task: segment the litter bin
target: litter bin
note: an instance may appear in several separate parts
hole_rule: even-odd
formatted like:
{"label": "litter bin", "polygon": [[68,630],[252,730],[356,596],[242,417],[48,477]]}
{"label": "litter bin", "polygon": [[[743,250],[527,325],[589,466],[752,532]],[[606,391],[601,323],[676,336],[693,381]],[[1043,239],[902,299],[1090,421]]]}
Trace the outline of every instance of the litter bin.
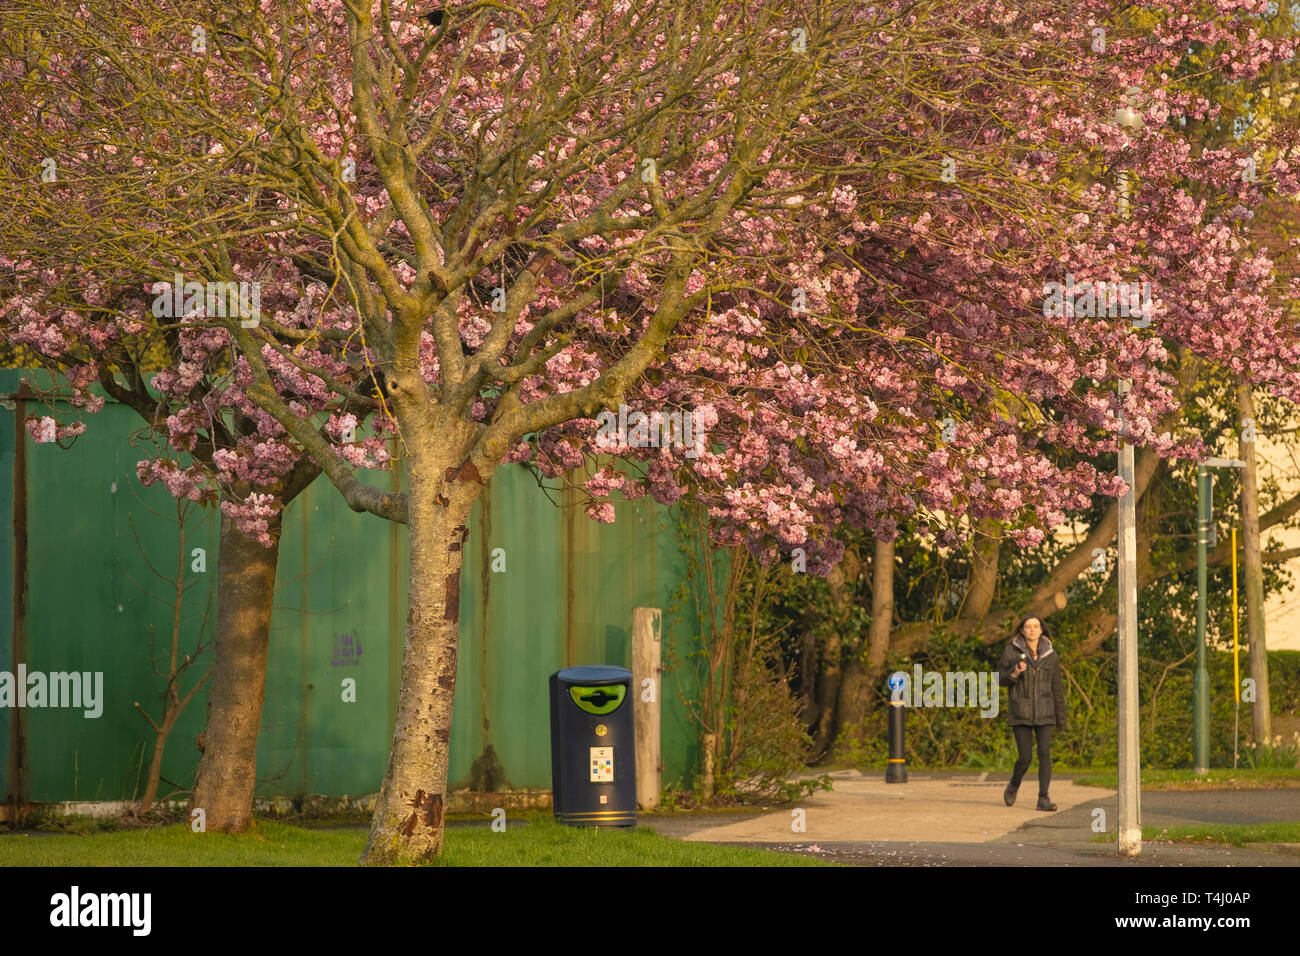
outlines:
{"label": "litter bin", "polygon": [[618,666],[580,666],[561,669],[550,677],[550,709],[554,819],[573,826],[634,827],[636,823],[635,748],[631,672]]}

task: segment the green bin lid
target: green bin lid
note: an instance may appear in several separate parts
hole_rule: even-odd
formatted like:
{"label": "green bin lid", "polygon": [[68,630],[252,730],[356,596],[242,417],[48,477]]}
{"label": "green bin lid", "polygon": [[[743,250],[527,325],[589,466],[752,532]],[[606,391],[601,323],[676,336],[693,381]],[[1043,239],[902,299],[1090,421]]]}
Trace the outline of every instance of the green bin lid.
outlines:
{"label": "green bin lid", "polygon": [[590,685],[594,686],[622,682],[630,682],[633,674],[628,670],[621,667],[601,665],[567,667],[560,670],[554,675],[559,679],[568,683]]}

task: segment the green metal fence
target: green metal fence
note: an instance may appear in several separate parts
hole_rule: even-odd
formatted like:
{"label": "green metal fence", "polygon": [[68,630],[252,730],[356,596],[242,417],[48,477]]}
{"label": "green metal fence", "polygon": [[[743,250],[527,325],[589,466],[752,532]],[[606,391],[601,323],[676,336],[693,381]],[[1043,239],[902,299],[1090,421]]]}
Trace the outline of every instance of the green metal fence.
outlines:
{"label": "green metal fence", "polygon": [[[135,437],[143,423],[134,411],[110,401],[68,448],[33,443],[17,418],[48,413],[44,404],[14,400],[24,371],[0,368],[0,510],[6,517],[0,548],[0,670],[104,672],[103,715],[93,719],[72,708],[0,708],[0,792],[7,801],[124,800],[140,795],[154,736],[135,703],[157,716],[164,683],[151,662],[151,645],[165,674],[172,629],[171,588],[150,569],[175,577],[179,553],[175,500],[163,489],[141,487],[134,467],[153,447]],[[564,492],[548,494],[520,467],[499,469],[472,517],[462,579],[457,687],[451,742],[451,783],[454,788],[546,788],[550,786],[547,678],[561,666],[596,663],[630,666],[630,627],[634,606],[670,607],[685,570],[670,511],[647,500],[618,503],[614,525],[595,525]],[[288,507],[281,541],[259,761],[259,795],[353,795],[377,790],[385,768],[396,701],[405,616],[407,555],[406,528],[351,511],[323,477]],[[215,629],[219,518],[215,512],[194,506],[186,524],[181,652]],[[664,782],[682,779],[694,761],[694,741],[673,675],[665,673],[662,688]],[[171,736],[163,766],[164,781],[188,787],[200,756],[193,743],[206,717],[206,698],[200,690]],[[663,638],[682,653],[691,622],[666,613]],[[400,486],[401,473],[371,472],[363,480],[386,487]],[[190,671],[192,682],[211,664],[210,648]],[[192,548],[205,549],[206,571],[193,571]],[[342,681],[356,679],[356,702],[343,701]]]}

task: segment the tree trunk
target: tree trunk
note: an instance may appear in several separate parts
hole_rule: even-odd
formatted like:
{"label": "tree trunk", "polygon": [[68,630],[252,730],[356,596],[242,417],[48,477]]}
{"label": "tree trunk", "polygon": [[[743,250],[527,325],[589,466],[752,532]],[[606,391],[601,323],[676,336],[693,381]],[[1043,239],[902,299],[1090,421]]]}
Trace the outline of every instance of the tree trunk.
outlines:
{"label": "tree trunk", "polygon": [[872,687],[880,677],[889,646],[893,614],[894,543],[876,540],[871,567],[872,581],[872,615],[866,639],[845,665],[839,688],[839,706],[836,733],[862,723],[866,718],[872,703]]}
{"label": "tree trunk", "polygon": [[816,635],[812,628],[806,628],[802,634],[800,640],[798,695],[801,702],[800,711],[800,720],[810,733],[816,726],[820,713],[820,709],[816,694],[816,680],[820,667]]}
{"label": "tree trunk", "polygon": [[987,615],[991,607],[996,591],[1001,540],[1001,526],[999,522],[984,518],[978,524],[973,549],[966,593],[959,617],[971,620],[979,620]]}
{"label": "tree trunk", "polygon": [[894,609],[894,580],[895,542],[875,539],[872,572],[872,618],[869,631],[869,672],[874,680],[882,671],[889,647]]}
{"label": "tree trunk", "polygon": [[464,543],[468,536],[468,516],[482,486],[473,480],[437,481],[430,476],[441,475],[441,469],[418,462],[419,452],[411,448],[408,524],[410,547],[409,601],[402,667],[402,681],[389,763],[373,816],[370,837],[361,859],[362,864],[382,865],[428,861],[437,857],[442,850],[448,774],[450,733],[456,674],[460,580]]}
{"label": "tree trunk", "polygon": [[[820,713],[814,737],[813,756],[820,759],[832,746],[839,728],[840,694],[845,667],[845,643],[842,634],[851,610],[849,604],[860,566],[855,553],[848,549],[843,561],[831,568],[827,578],[830,598],[831,614],[822,666],[817,682],[817,695]],[[856,645],[850,639],[848,646],[850,662]]]}
{"label": "tree trunk", "polygon": [[819,707],[819,717],[813,740],[812,756],[816,760],[823,758],[832,744],[837,702],[842,672],[842,641],[838,632],[832,629],[826,638],[825,653],[822,659],[822,670],[818,676],[816,693]]}
{"label": "tree trunk", "polygon": [[[847,729],[861,725],[866,718],[871,706],[871,682],[875,679],[869,664],[869,639],[867,634],[855,641],[846,661],[839,689],[836,723],[836,736]],[[861,574],[862,562],[855,551],[847,550],[844,561],[847,581],[851,588],[844,601],[855,601],[856,593],[855,585]],[[844,616],[848,617],[851,607],[846,607]]]}
{"label": "tree trunk", "polygon": [[[214,645],[214,659],[205,733],[200,738],[201,757],[189,809],[204,808],[207,828],[230,831],[243,830],[250,820],[256,779],[256,749],[264,697],[270,620],[272,613],[282,511],[267,523],[275,544],[268,550],[246,538],[223,514],[220,535],[217,636]],[[145,386],[140,369],[133,362],[121,366],[128,384],[124,385],[108,365],[100,365],[100,384],[111,397],[136,411],[145,422],[155,422],[159,411],[156,398]],[[279,495],[283,509],[316,480],[322,469],[314,460],[304,454],[282,480]],[[231,441],[256,434],[256,424],[237,411]],[[160,767],[166,734],[157,740],[152,766]],[[195,453],[210,466],[216,444]],[[237,483],[234,490],[241,496],[250,490],[246,483]],[[364,408],[348,406],[347,410],[364,417]],[[149,792],[156,795],[157,780],[151,778]]]}
{"label": "tree trunk", "polygon": [[[1243,558],[1247,612],[1247,633],[1250,673],[1255,685],[1255,699],[1252,710],[1254,739],[1258,742],[1267,741],[1271,734],[1271,718],[1263,607],[1264,603],[1255,446],[1254,441],[1239,440],[1239,456],[1245,463],[1240,475],[1243,535]],[[1254,419],[1253,400],[1250,384],[1238,377],[1237,394],[1240,419]],[[1239,695],[1242,691],[1239,686],[1234,692]]]}
{"label": "tree trunk", "polygon": [[838,711],[835,723],[836,737],[842,731],[860,724],[866,718],[870,705],[870,676],[867,663],[863,659],[867,648],[864,641],[864,646],[854,652],[846,662],[840,684],[837,706]]}
{"label": "tree trunk", "polygon": [[203,809],[207,831],[242,832],[250,822],[256,777],[256,751],[264,700],[269,637],[278,555],[280,518],[269,521],[269,531],[275,543],[269,550],[240,532],[231,518],[222,514],[220,533],[217,629],[206,728],[201,746],[203,752],[189,809]]}

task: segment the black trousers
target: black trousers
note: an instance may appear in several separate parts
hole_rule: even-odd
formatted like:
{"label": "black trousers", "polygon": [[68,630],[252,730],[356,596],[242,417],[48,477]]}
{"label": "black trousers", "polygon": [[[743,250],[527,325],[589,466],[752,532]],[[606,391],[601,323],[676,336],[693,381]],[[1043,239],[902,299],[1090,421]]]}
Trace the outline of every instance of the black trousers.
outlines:
{"label": "black trousers", "polygon": [[1040,797],[1048,797],[1052,774],[1051,743],[1054,725],[1049,724],[1034,726],[1020,725],[1012,726],[1018,750],[1018,758],[1014,766],[1011,786],[1018,788],[1031,763],[1033,743],[1036,735],[1037,740],[1039,793]]}

